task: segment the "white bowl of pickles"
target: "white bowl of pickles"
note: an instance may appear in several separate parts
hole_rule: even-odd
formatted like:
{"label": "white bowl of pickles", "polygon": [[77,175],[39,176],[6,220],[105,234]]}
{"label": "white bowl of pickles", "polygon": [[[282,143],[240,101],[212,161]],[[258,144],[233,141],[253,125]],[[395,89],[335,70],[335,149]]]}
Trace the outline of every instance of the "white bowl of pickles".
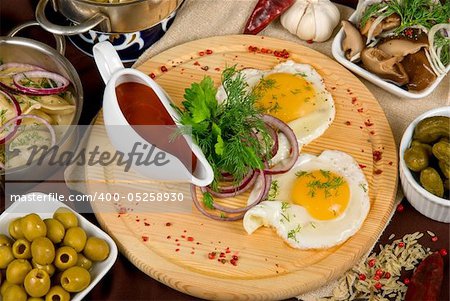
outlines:
{"label": "white bowl of pickles", "polygon": [[47,194],[39,193],[32,193],[23,196],[6,209],[0,217],[0,300],[7,301],[12,300],[17,301],[34,299],[39,300],[82,300],[87,294],[111,268],[117,258],[118,252],[114,241],[104,232],[67,206]]}
{"label": "white bowl of pickles", "polygon": [[401,141],[399,153],[400,161],[400,177],[404,193],[406,197],[413,207],[426,216],[434,220],[447,223],[450,223],[449,177],[450,169],[450,145],[449,141],[450,131],[450,106],[446,106],[428,111],[419,116],[409,125],[404,134]]}

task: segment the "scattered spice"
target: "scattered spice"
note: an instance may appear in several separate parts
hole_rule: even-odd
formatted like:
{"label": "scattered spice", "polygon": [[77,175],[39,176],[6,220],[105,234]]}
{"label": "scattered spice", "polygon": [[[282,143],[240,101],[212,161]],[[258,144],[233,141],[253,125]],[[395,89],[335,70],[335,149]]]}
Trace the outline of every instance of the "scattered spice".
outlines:
{"label": "scattered spice", "polygon": [[145,227],[146,226],[150,226],[150,224],[146,222],[144,222]]}
{"label": "scattered spice", "polygon": [[364,109],[362,108],[358,108],[357,110],[359,113],[363,113]]}
{"label": "scattered spice", "polygon": [[352,100],[352,104],[356,104],[357,100],[357,98],[356,97],[352,97],[351,102]]}
{"label": "scattered spice", "polygon": [[208,49],[207,48],[206,53],[208,55],[210,55],[214,52],[212,50]]}
{"label": "scattered spice", "polygon": [[174,250],[177,252],[179,252],[181,250],[178,248]]}
{"label": "scattered spice", "polygon": [[216,252],[211,252],[209,253],[208,254],[208,258],[210,259],[214,259],[216,255]]}
{"label": "scattered spice", "polygon": [[199,54],[199,56],[204,56],[205,54],[205,52],[201,51],[197,54]]}
{"label": "scattered spice", "polygon": [[156,75],[154,73],[150,73],[150,78],[152,79],[156,78]]}
{"label": "scattered spice", "polygon": [[192,237],[188,237],[187,240],[190,241],[194,241],[194,238]]}
{"label": "scattered spice", "polygon": [[368,119],[369,120],[365,121],[364,125],[365,123],[365,126],[369,127],[375,125]]}
{"label": "scattered spice", "polygon": [[350,121],[346,121],[345,123],[348,127],[349,125],[350,127],[351,123]]}
{"label": "scattered spice", "polygon": [[168,70],[166,66],[161,66],[160,69],[162,72],[167,72]]}
{"label": "scattered spice", "polygon": [[172,225],[172,223],[168,222],[164,225],[166,225],[168,227]]}
{"label": "scattered spice", "polygon": [[404,211],[404,207],[403,204],[400,203],[397,207],[396,210],[397,212],[402,213]]}
{"label": "scattered spice", "polygon": [[373,158],[374,162],[377,162],[381,160],[382,158],[382,152],[378,150],[374,150],[376,151],[373,151]]}
{"label": "scattered spice", "polygon": [[367,167],[366,165],[362,164],[358,164],[361,169],[363,169]]}
{"label": "scattered spice", "polygon": [[376,169],[374,172],[375,175],[379,175],[382,174],[383,171],[379,169]]}
{"label": "scattered spice", "polygon": [[387,163],[391,166],[394,164],[392,163],[394,162],[390,161]]}
{"label": "scattered spice", "polygon": [[170,235],[165,238],[170,239],[171,239],[171,236]]}
{"label": "scattered spice", "polygon": [[202,66],[201,69],[205,71],[208,71],[209,69],[209,67],[207,66]]}
{"label": "scattered spice", "polygon": [[218,67],[217,66],[214,70],[218,72],[220,72],[222,70]]}
{"label": "scattered spice", "polygon": [[196,62],[194,62],[195,67],[196,66],[200,66],[200,64],[197,60]]}
{"label": "scattered spice", "polygon": [[147,236],[142,236],[142,240],[145,242],[148,241],[149,237]]}

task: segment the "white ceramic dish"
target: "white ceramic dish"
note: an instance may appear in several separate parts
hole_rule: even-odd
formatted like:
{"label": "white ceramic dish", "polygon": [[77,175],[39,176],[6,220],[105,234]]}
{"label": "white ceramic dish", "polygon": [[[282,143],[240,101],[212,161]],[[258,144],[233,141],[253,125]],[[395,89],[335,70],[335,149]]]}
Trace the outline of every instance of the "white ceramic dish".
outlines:
{"label": "white ceramic dish", "polygon": [[407,128],[402,138],[399,151],[400,165],[399,163],[400,174],[400,178],[404,193],[406,197],[413,207],[424,215],[434,220],[447,223],[450,223],[450,200],[445,200],[434,195],[422,188],[413,176],[411,172],[407,167],[404,161],[404,152],[410,145],[415,127],[419,122],[425,118],[433,116],[445,116],[450,117],[450,106],[446,106],[430,110],[417,117]]}
{"label": "white ceramic dish", "polygon": [[[341,64],[354,73],[362,77],[389,92],[402,98],[418,99],[423,98],[427,96],[434,91],[439,84],[446,75],[439,76],[428,88],[418,92],[412,92],[405,90],[398,86],[392,83],[382,79],[378,76],[370,72],[358,65],[349,61],[345,56],[344,52],[342,49],[342,42],[345,36],[342,27],[336,36],[333,41],[332,46],[332,53],[335,59]],[[357,23],[357,17],[356,12],[350,16],[349,20],[353,23]]]}
{"label": "white ceramic dish", "polygon": [[13,204],[4,212],[0,215],[0,233],[7,234],[9,223],[16,218],[31,213],[37,213],[42,218],[47,218],[52,217],[54,211],[59,208],[62,207],[68,208],[74,212],[78,218],[79,224],[86,232],[90,236],[95,236],[104,239],[109,245],[110,249],[110,253],[106,261],[94,263],[90,272],[91,276],[91,283],[86,289],[81,292],[72,295],[72,301],[81,301],[104,276],[111,268],[115,262],[118,254],[117,247],[112,238],[99,228],[61,202],[58,201],[43,193],[35,192],[26,196],[30,196],[35,200],[39,198],[46,201],[32,201],[23,202],[17,201]]}

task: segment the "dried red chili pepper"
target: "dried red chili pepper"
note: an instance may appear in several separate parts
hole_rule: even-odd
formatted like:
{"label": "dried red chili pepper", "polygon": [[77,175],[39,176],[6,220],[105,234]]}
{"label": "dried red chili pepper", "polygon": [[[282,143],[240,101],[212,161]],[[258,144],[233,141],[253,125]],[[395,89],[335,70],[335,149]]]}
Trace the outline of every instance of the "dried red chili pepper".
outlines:
{"label": "dried red chili pepper", "polygon": [[443,278],[443,269],[444,263],[442,257],[439,252],[435,252],[427,257],[420,263],[415,272],[409,284],[408,289],[405,296],[405,301],[422,300],[431,301],[438,300],[442,282]]}
{"label": "dried red chili pepper", "polygon": [[254,9],[245,27],[244,34],[251,34],[255,35],[261,31],[267,26],[276,18],[288,9],[296,1],[292,0],[259,0]]}

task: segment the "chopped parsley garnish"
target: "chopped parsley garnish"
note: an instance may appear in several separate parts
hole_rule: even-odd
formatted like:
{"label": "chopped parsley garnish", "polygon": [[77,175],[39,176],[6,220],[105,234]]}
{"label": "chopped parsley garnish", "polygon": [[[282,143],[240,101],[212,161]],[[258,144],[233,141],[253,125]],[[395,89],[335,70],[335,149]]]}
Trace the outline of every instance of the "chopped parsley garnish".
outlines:
{"label": "chopped parsley garnish", "polygon": [[213,205],[214,201],[213,197],[212,197],[211,193],[208,192],[204,192],[203,194],[203,198],[202,200],[205,207],[210,209],[214,209]]}
{"label": "chopped parsley garnish", "polygon": [[297,225],[297,227],[289,231],[287,237],[289,239],[291,239],[297,242],[298,244],[298,241],[296,237],[296,234],[300,232],[301,230],[301,225]]}
{"label": "chopped parsley garnish", "polygon": [[271,201],[276,199],[279,193],[279,185],[278,180],[273,180],[275,181],[272,181],[270,189],[268,195],[267,200],[269,200]]}
{"label": "chopped parsley garnish", "polygon": [[318,190],[323,190],[326,198],[333,196],[337,196],[337,188],[343,185],[345,180],[341,177],[330,176],[329,173],[327,179],[325,182],[315,179],[310,181],[307,185],[309,189],[308,194],[311,197],[315,197]]}
{"label": "chopped parsley garnish", "polygon": [[294,174],[299,178],[300,178],[308,174],[308,172],[304,171],[299,171]]}
{"label": "chopped parsley garnish", "polygon": [[288,212],[285,211],[289,208],[290,208],[290,204],[286,202],[282,202],[281,211],[280,215],[284,218],[279,221],[283,222],[285,220],[288,222],[290,222],[290,217]]}
{"label": "chopped parsley garnish", "polygon": [[359,186],[364,192],[367,192],[367,185],[364,183],[360,183]]}

